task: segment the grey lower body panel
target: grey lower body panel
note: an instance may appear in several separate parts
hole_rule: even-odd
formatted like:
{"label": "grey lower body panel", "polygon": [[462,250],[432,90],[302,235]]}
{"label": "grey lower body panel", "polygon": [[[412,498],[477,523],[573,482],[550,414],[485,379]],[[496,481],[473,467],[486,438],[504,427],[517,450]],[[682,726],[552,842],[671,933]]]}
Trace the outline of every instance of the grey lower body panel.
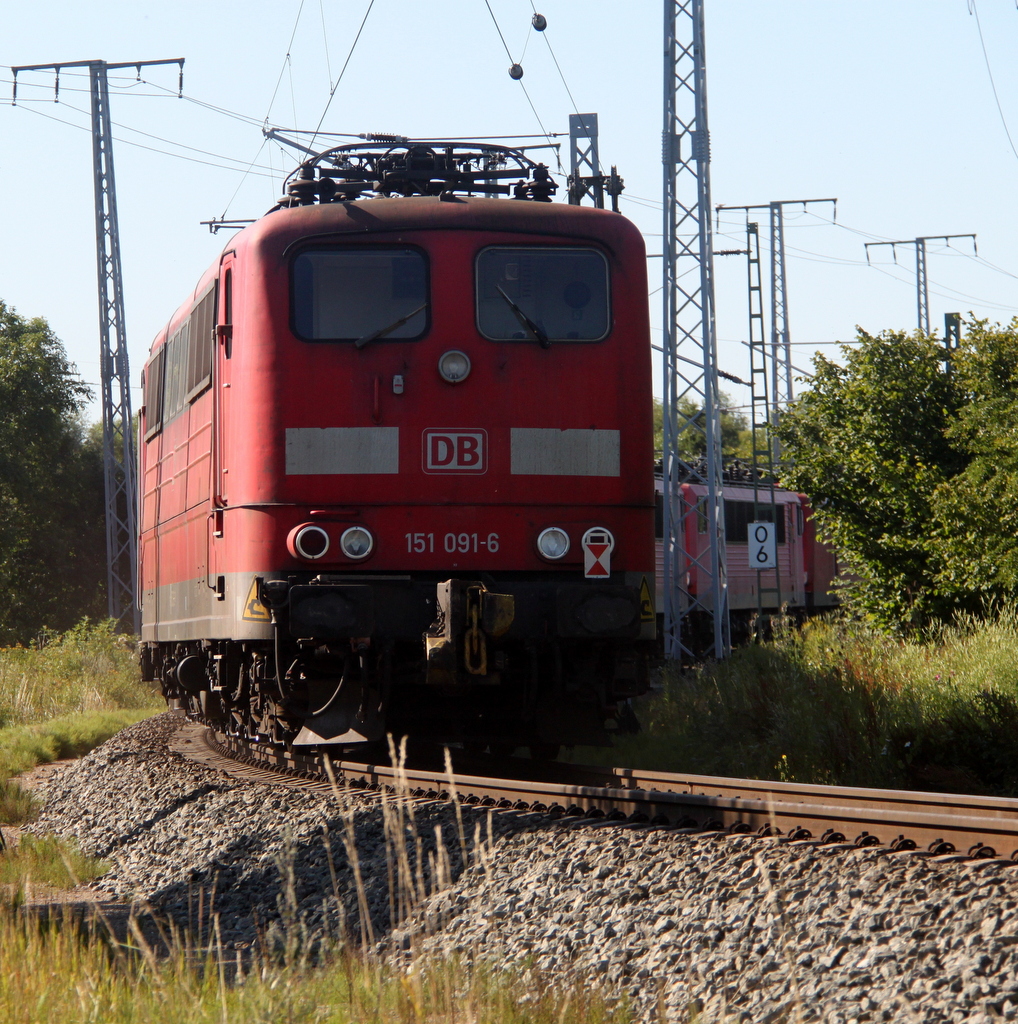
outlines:
{"label": "grey lower body panel", "polygon": [[[268,610],[260,603],[258,587],[262,578],[285,579],[287,574],[267,571],[263,574],[236,573],[224,575],[221,595],[203,579],[165,585],[146,595],[142,610],[142,640],[148,642],[181,642],[205,639],[273,640],[273,631]],[[652,609],[641,607],[641,598],[654,594],[655,583],[653,573],[626,572],[614,574],[610,582],[554,579],[498,580],[497,588],[515,596],[516,614],[507,638],[548,639],[564,636],[597,638],[597,622],[613,614],[606,608],[609,589],[615,610],[631,593],[639,609],[638,621],[624,633],[634,639],[655,639],[657,623]],[[380,576],[367,581],[351,579],[360,588],[368,585],[373,595],[371,636],[397,640],[420,640],[435,618],[436,580]],[[606,601],[594,604],[579,599],[589,592],[591,596],[606,595]],[[623,635],[617,630],[608,630],[605,637]],[[576,618],[575,629],[566,623]]]}

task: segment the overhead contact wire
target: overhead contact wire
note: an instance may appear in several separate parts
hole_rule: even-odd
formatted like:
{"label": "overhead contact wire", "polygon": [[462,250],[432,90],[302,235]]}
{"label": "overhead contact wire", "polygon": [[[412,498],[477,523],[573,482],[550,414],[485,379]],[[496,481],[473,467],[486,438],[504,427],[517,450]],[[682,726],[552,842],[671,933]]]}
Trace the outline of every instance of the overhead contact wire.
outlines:
{"label": "overhead contact wire", "polygon": [[[257,152],[245,171],[234,192],[223,209],[220,219],[225,220],[229,209],[233,202],[236,198],[248,175],[252,170],[258,158],[265,147],[267,139],[263,137],[261,144]],[[274,181],[275,177],[274,168],[269,167],[272,173],[269,175]]]}
{"label": "overhead contact wire", "polygon": [[[173,146],[218,159],[251,166],[247,161],[221,154],[211,152],[158,136],[116,121],[112,121],[113,126]],[[60,105],[88,117],[89,112],[65,102]],[[119,140],[126,142],[128,140]],[[270,168],[262,168],[267,170]]]}

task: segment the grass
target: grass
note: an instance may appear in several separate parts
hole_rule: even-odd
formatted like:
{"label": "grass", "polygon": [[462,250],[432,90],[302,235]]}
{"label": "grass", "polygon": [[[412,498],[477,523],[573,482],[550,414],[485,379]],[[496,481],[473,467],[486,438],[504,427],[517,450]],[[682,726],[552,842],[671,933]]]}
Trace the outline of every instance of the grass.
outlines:
{"label": "grass", "polygon": [[132,638],[114,633],[112,620],[95,623],[86,620],[65,634],[43,633],[34,647],[0,648],[0,726],[31,724],[69,715],[131,710],[153,713],[163,705],[155,690],[141,682]]}
{"label": "grass", "polygon": [[642,701],[636,710],[646,732],[617,739],[614,750],[576,749],[574,759],[662,770],[805,782],[1008,795],[1018,794],[1018,611],[1009,610],[988,621],[968,621],[917,640],[892,639],[851,618],[813,619],[800,628],[781,629],[773,642],[738,649],[727,662],[706,665],[693,672],[666,674],[663,691]]}
{"label": "grass", "polygon": [[288,1024],[460,1024],[621,1024],[630,1019],[623,1006],[614,1005],[593,985],[559,976],[545,979],[530,972],[503,972],[482,967],[469,971],[454,962],[417,963],[404,970],[349,951],[337,950],[315,966],[299,962],[280,963],[260,953],[236,960],[217,949],[202,955],[170,936],[170,955],[156,957],[136,921],[132,921],[130,943],[111,942],[104,930],[83,928],[69,911],[40,920],[0,907],[0,1017],[9,1024],[28,1024],[56,1020],[121,1024],[206,1024],[281,1022]]}
{"label": "grass", "polygon": [[71,714],[33,724],[0,728],[0,777],[9,777],[28,770],[38,764],[83,755],[125,727],[154,713],[159,708],[148,708]]}
{"label": "grass", "polygon": [[[0,1019],[17,1024],[59,1020],[128,1024],[159,1020],[161,1024],[276,1024],[625,1024],[632,1019],[626,1004],[593,979],[560,971],[544,976],[525,964],[506,969],[483,963],[469,967],[455,960],[421,956],[417,937],[428,919],[422,912],[429,897],[452,882],[454,863],[470,871],[487,870],[494,852],[479,825],[470,844],[461,813],[455,833],[426,858],[417,818],[417,803],[402,779],[382,807],[392,923],[406,928],[408,946],[398,942],[401,952],[393,961],[374,954],[377,939],[368,920],[368,899],[358,857],[354,802],[347,790],[335,790],[343,812],[343,841],[356,889],[357,916],[339,914],[335,931],[311,934],[298,914],[294,850],[280,856],[279,871],[284,880],[280,919],[264,930],[253,946],[242,951],[223,949],[220,916],[212,911],[215,886],[199,898],[197,916],[188,932],[131,911],[126,924],[106,921],[99,909],[89,922],[68,908],[18,907],[20,889],[6,901],[0,894]],[[64,856],[59,846],[40,838],[27,847],[24,854],[30,866]],[[332,897],[339,903],[343,892],[335,870]],[[67,865],[71,877],[88,862]]]}
{"label": "grass", "polygon": [[51,835],[44,836],[24,835],[17,846],[6,851],[0,858],[0,884],[17,888],[33,885],[45,885],[60,888],[69,888],[86,883],[108,871],[108,865],[99,859],[83,855],[75,844]]}
{"label": "grass", "polygon": [[[39,808],[36,800],[11,778],[40,764],[85,754],[125,727],[161,709],[162,703],[155,691],[141,683],[132,640],[114,632],[112,621],[93,624],[86,621],[64,634],[43,633],[32,647],[0,648],[0,822],[17,826],[33,820]],[[7,850],[0,858],[0,884],[19,886],[27,881],[56,886],[65,886],[96,877],[106,869],[102,863],[82,856],[74,844],[51,837],[26,836],[18,847]]]}
{"label": "grass", "polygon": [[114,633],[112,620],[92,624],[86,620],[65,634],[43,633],[33,647],[0,648],[0,822],[19,825],[31,820],[37,808],[34,799],[9,779],[38,765],[86,753],[125,727],[160,710],[163,704],[156,691],[141,683],[132,639]]}
{"label": "grass", "polygon": [[[128,1024],[159,1020],[161,1024],[269,1024],[404,1024],[623,1024],[631,1018],[625,1006],[588,979],[540,975],[524,967],[510,971],[432,959],[387,963],[360,950],[372,948],[370,924],[361,942],[337,943],[325,950],[316,942],[313,962],[299,920],[283,921],[284,941],[274,932],[244,954],[224,951],[218,941],[219,919],[199,923],[196,934],[213,937],[204,945],[164,924],[155,943],[151,927],[132,915],[127,934],[99,918],[88,924],[71,908],[20,906],[29,883],[66,887],[97,877],[106,865],[54,836],[29,836],[0,855],[0,1019],[17,1024],[58,1020]],[[106,626],[84,625],[62,636],[48,636],[35,648],[0,649],[0,821],[25,821],[33,814],[32,798],[6,779],[39,763],[86,752],[124,726],[162,708],[161,699],[139,681],[132,650]],[[412,800],[403,791],[383,809],[393,921],[409,924],[429,894],[451,883],[453,865],[469,845],[461,827],[456,850],[439,849],[427,872],[421,860]],[[367,909],[350,814],[345,842],[355,865],[361,920]],[[492,856],[482,843],[478,857]]]}

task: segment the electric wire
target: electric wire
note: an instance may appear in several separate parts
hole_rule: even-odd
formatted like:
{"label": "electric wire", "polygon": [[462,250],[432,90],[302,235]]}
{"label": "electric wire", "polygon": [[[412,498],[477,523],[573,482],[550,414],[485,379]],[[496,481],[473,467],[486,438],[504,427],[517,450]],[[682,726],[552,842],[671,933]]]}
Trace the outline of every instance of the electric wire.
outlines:
{"label": "electric wire", "polygon": [[485,0],[486,6],[509,59],[512,65],[516,63],[510,51],[490,4],[489,0]]}
{"label": "electric wire", "polygon": [[527,32],[524,42],[524,45],[519,60],[516,62],[522,65],[524,59],[528,48],[530,39],[533,34],[533,28]]}
{"label": "electric wire", "polygon": [[1014,279],[1018,279],[1018,275],[996,265],[980,256],[963,253],[962,255],[990,269]]}
{"label": "electric wire", "polygon": [[326,23],[324,9],[324,0],[319,0],[320,16],[321,17],[323,41],[326,61],[327,75],[331,89],[333,85],[331,68],[331,64]]}
{"label": "electric wire", "polygon": [[[520,79],[519,84],[536,119],[541,129],[543,135],[550,140],[552,136],[545,127],[542,120],[539,115],[526,87]],[[559,164],[559,170],[561,174],[561,164]]]}
{"label": "electric wire", "polygon": [[[181,94],[177,88],[170,88],[145,78],[137,79],[110,75],[107,80],[111,88],[116,88],[120,96],[132,96],[136,98],[163,98],[170,97],[188,102],[248,125],[261,127],[267,121],[248,115],[200,99],[185,93]],[[32,82],[19,78],[17,82],[19,89],[43,89],[49,92],[52,86]],[[62,91],[90,94],[90,88],[76,88],[72,86],[62,85]],[[133,92],[140,84],[159,91],[156,93],[143,93]],[[85,74],[72,73],[62,69],[61,78],[70,77],[88,78]],[[13,86],[14,78],[0,79],[0,84]],[[42,102],[44,101],[19,97],[18,102]],[[11,66],[0,64],[0,70],[12,72]],[[130,83],[126,86],[117,86],[117,79]]]}
{"label": "electric wire", "polygon": [[[547,28],[540,33],[543,37],[563,85],[568,96],[575,115],[580,116],[578,106],[566,80],[553,49],[547,33]],[[603,168],[600,161],[600,157],[598,152],[598,159],[597,174],[603,175]],[[532,11],[536,16],[537,12],[533,0],[531,0]],[[561,171],[561,163],[559,166]]]}
{"label": "electric wire", "polygon": [[660,203],[655,207],[648,203],[628,196],[623,192],[620,196],[620,200],[633,203],[633,205],[658,211],[662,208]]}
{"label": "electric wire", "polygon": [[[228,166],[160,149],[120,137],[115,137],[115,141],[119,143],[177,159],[187,161],[228,171],[239,173],[241,168]],[[90,127],[72,122],[30,107],[23,107],[26,111],[61,124],[92,134]],[[253,173],[260,177],[275,177],[275,175],[266,174],[255,170]]]}
{"label": "electric wire", "polygon": [[[225,218],[232,203],[249,175],[274,180],[281,175],[270,165],[266,167],[257,163],[267,140],[263,138],[253,158],[249,161],[244,161],[158,136],[113,120],[112,125],[124,131],[131,132],[162,143],[215,159],[245,165],[239,168],[196,158],[146,145],[118,136],[113,137],[119,144],[131,146],[162,155],[228,171],[243,171],[241,178],[221,216]],[[169,94],[187,99],[197,105],[240,121],[250,126],[261,125],[257,119],[190,97],[183,97],[176,91],[144,79],[129,79],[130,87],[135,87],[139,84],[158,89],[158,93],[151,94],[145,93],[135,95],[156,96]],[[62,124],[89,132],[90,128],[25,105],[44,101],[24,98],[22,105],[30,112]],[[89,113],[63,100],[63,106],[87,117]],[[92,90],[65,86],[65,91],[87,93]],[[35,83],[23,83],[32,88],[49,88]],[[124,76],[111,76],[112,83],[116,87],[117,81]],[[126,90],[119,90],[121,95],[127,95]],[[74,77],[86,77],[82,72]]]}
{"label": "electric wire", "polygon": [[[263,127],[267,122],[268,115],[263,119],[258,119],[200,99],[184,93],[180,98],[185,101],[206,109],[216,112],[250,126]],[[145,82],[152,87],[171,94],[176,98],[177,92],[153,82]]]}
{"label": "electric wire", "polygon": [[331,88],[329,96],[316,129],[307,147],[312,147],[330,106],[337,89],[343,78],[365,26],[374,4],[375,0],[369,0],[367,8],[339,75],[335,83]]}
{"label": "electric wire", "polygon": [[[845,266],[870,267],[903,284],[914,287],[909,281],[891,273],[879,265],[865,260],[833,256],[804,249],[786,243],[785,248],[795,259]],[[931,293],[946,299],[964,298],[979,303],[988,308],[1006,312],[1018,311],[1018,306],[1002,304],[988,299],[962,292],[930,277],[929,282],[937,287],[931,289]],[[875,240],[889,240],[822,217],[818,217],[823,223],[843,228],[855,234]],[[980,257],[958,251],[947,245],[958,256],[978,262],[985,262]],[[735,241],[742,241],[739,237],[729,232],[719,231],[718,236]],[[1012,277],[1018,276],[994,265],[987,264],[993,269]],[[910,274],[914,283],[915,274],[900,264],[893,264],[901,267],[904,272]],[[934,253],[931,255],[947,255],[944,253]],[[810,212],[809,216],[818,216]]]}
{"label": "electric wire", "polygon": [[[248,161],[226,155],[208,151],[169,139],[164,138],[116,121],[111,121],[112,125],[123,130],[129,131],[168,145],[174,146],[214,158],[244,165],[249,165]],[[61,105],[87,117],[91,116],[89,112],[63,101]]]}
{"label": "electric wire", "polygon": [[1018,158],[1018,151],[1006,121],[993,76],[979,17],[976,0],[968,0],[969,12],[974,15],[985,64],[999,116],[1013,154]]}
{"label": "electric wire", "polygon": [[[841,222],[836,222],[807,210],[808,215],[822,222],[816,226],[833,225],[865,238],[876,241],[891,241],[892,239],[854,228]],[[1018,275],[987,260],[981,255],[954,250],[957,254],[978,264],[986,267],[1011,278],[1018,279]],[[948,248],[953,248],[948,244]]]}
{"label": "electric wire", "polygon": [[[546,28],[540,33],[543,37],[564,88],[572,105],[574,114],[580,116],[578,106],[551,45],[550,39]],[[603,168],[600,162],[600,157],[598,152],[598,159],[597,174],[603,175]],[[532,11],[536,17],[537,12],[534,0],[530,0]],[[533,31],[533,27],[527,38],[528,42]]]}
{"label": "electric wire", "polygon": [[287,48],[273,92],[268,105],[263,123],[267,125],[271,111],[284,75],[290,62],[292,46],[296,35],[302,13],[305,0],[300,0],[300,2]]}
{"label": "electric wire", "polygon": [[659,200],[652,199],[645,197],[633,195],[627,191],[624,195],[626,199],[640,202],[659,209],[663,207],[663,203]]}
{"label": "electric wire", "polygon": [[[548,132],[521,78],[517,80],[532,111],[541,129],[542,134],[550,140],[551,136]],[[509,49],[490,4],[489,0],[485,0],[487,9],[512,66],[517,63],[514,59]],[[559,169],[561,173],[561,163]]]}
{"label": "electric wire", "polygon": [[[942,298],[954,300],[961,298],[970,300],[988,308],[1004,312],[1018,313],[1018,305],[1007,306],[954,289],[940,282],[929,279],[929,283],[937,286],[929,288],[931,293]],[[899,277],[879,266],[872,265],[874,269],[901,283],[914,289],[914,283]],[[906,268],[902,268],[907,273],[911,273]],[[911,274],[914,282],[914,273]],[[945,294],[946,291],[953,294]]]}
{"label": "electric wire", "polygon": [[[260,123],[263,133],[268,122],[284,74],[289,68],[290,78],[291,104],[296,122],[296,115],[293,89],[291,52],[301,18],[305,0],[300,0],[287,48],[264,118]],[[265,145],[264,135],[259,146],[233,193],[223,209],[221,219],[225,219],[229,209],[247,178],[252,174],[255,164]],[[191,100],[201,106],[227,114],[226,108],[221,108],[196,100]],[[260,124],[242,115],[232,114],[237,118],[249,124]],[[275,180],[276,174],[270,165],[270,177]]]}
{"label": "electric wire", "polygon": [[[242,176],[233,193],[225,205],[219,220],[225,221],[229,209],[239,193],[244,183],[254,167],[259,155],[265,147],[268,139],[264,136],[257,152]],[[275,179],[276,175],[274,169],[270,166],[271,173],[270,177]]]}
{"label": "electric wire", "polygon": [[[549,51],[564,88],[574,109],[574,113],[579,114],[578,106],[566,80],[550,42],[546,29],[541,33],[544,38]],[[535,3],[531,0],[532,13],[537,14]]]}
{"label": "electric wire", "polygon": [[287,54],[286,63],[291,102],[291,108],[293,119],[296,123],[297,119],[294,85],[293,86],[292,60],[289,54]]}

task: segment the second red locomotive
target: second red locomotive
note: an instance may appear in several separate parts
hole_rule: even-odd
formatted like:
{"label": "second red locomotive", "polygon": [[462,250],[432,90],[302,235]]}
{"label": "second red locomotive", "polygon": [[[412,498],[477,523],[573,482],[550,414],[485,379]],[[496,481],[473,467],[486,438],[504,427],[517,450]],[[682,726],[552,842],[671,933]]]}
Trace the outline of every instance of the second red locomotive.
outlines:
{"label": "second red locomotive", "polygon": [[654,507],[651,371],[644,245],[638,229],[617,213],[549,202],[555,187],[543,167],[500,147],[409,144],[340,147],[303,164],[279,207],[235,236],[157,338],[146,366],[141,420],[143,668],[172,701],[228,732],[287,745],[350,745],[382,741],[387,732],[507,750],[523,744],[546,756],[561,744],[607,742],[621,703],[645,691],[655,638]]}

